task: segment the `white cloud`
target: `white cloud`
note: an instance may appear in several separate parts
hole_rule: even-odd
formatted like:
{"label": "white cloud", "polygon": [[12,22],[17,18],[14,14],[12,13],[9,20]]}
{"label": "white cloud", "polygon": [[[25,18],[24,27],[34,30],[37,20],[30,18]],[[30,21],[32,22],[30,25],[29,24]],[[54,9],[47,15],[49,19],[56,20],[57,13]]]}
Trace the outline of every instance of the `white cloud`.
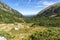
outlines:
{"label": "white cloud", "polygon": [[56,2],[51,2],[45,1],[41,3],[45,6],[48,6],[54,4]]}
{"label": "white cloud", "polygon": [[37,8],[46,7],[55,3],[57,2],[53,2],[49,1],[51,2],[47,1],[39,1],[38,3],[37,1],[37,6],[34,6]]}

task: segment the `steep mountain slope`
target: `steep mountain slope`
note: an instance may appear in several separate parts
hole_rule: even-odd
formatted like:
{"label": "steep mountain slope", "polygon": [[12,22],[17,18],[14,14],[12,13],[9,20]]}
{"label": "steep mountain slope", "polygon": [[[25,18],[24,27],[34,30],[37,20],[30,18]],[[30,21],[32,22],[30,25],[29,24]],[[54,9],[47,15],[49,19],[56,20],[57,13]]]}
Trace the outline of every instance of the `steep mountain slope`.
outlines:
{"label": "steep mountain slope", "polygon": [[11,8],[7,5],[1,2],[0,3],[0,23],[11,23],[20,22],[24,22],[22,21],[23,19],[23,15],[17,11]]}
{"label": "steep mountain slope", "polygon": [[48,26],[56,27],[60,27],[60,3],[56,3],[54,4],[49,6],[41,11],[35,16],[32,18],[32,22],[34,22],[33,26],[36,25],[42,26],[46,26],[50,27]]}
{"label": "steep mountain slope", "polygon": [[54,17],[59,16],[60,18],[60,3],[56,3],[54,4],[49,6],[43,10],[38,13],[37,16],[38,17]]}

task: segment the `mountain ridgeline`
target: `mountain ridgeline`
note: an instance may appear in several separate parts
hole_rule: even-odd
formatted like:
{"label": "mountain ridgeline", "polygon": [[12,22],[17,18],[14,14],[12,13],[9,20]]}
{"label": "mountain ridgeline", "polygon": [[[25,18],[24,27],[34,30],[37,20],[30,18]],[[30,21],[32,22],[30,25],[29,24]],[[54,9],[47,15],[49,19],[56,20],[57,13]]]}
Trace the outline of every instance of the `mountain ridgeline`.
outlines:
{"label": "mountain ridgeline", "polygon": [[[48,29],[46,29],[42,31],[41,32],[42,29],[42,27],[41,30],[34,32],[36,33],[33,33],[30,37],[31,40],[60,40],[60,36],[59,38],[60,33],[57,31],[60,31],[59,27],[60,29],[60,3],[56,3],[54,4],[49,6],[41,11],[35,16],[31,19],[34,24],[30,27],[35,27],[33,26],[38,27],[38,26],[41,27],[42,25],[43,29],[45,27]],[[59,29],[56,29],[57,28]],[[36,30],[37,30],[37,29],[36,28]],[[35,31],[35,30],[34,29],[34,31]],[[40,31],[40,32],[39,33],[39,31]]]}
{"label": "mountain ridgeline", "polygon": [[56,3],[54,4],[49,6],[41,11],[35,16],[32,18],[32,22],[34,22],[33,26],[34,25],[44,26],[48,26],[59,27],[60,25],[60,3]]}
{"label": "mountain ridgeline", "polygon": [[[46,8],[42,10],[36,15],[30,18],[26,18],[19,12],[13,9],[7,5],[1,2],[0,3],[0,23],[25,23],[23,22],[30,23],[35,23],[31,26],[35,25],[44,26],[60,26],[60,3],[56,3],[52,5],[51,5]],[[28,20],[28,21],[27,22],[27,20]]]}
{"label": "mountain ridgeline", "polygon": [[59,3],[55,3],[55,4],[49,6],[43,10],[38,13],[37,16],[38,17],[60,17],[60,1]]}
{"label": "mountain ridgeline", "polygon": [[16,23],[24,22],[22,21],[23,19],[23,15],[17,11],[11,8],[7,5],[1,2],[0,3],[0,23],[13,23],[18,22]]}
{"label": "mountain ridgeline", "polygon": [[[1,2],[0,3],[0,24],[1,22],[0,27],[0,40],[6,39],[5,38],[7,39],[5,40],[60,40],[60,3],[56,3],[52,5],[49,6],[41,11],[36,15],[32,16],[28,15],[29,16],[23,16],[22,14],[15,10],[11,8],[7,5]],[[5,23],[5,24],[4,25],[4,23]],[[12,24],[11,25],[11,23],[12,23]],[[2,38],[3,38],[4,39],[2,39]]]}

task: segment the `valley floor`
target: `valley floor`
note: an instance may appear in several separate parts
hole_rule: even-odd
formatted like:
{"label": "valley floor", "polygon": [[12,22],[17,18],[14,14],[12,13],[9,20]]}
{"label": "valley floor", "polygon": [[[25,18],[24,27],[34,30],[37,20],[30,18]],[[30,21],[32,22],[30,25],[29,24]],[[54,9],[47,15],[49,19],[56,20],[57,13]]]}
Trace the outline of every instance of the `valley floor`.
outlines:
{"label": "valley floor", "polygon": [[[47,30],[49,28],[47,27],[39,26],[33,27],[29,27],[34,23],[19,23],[17,24],[0,24],[0,36],[2,36],[6,38],[8,40],[31,40],[33,39],[29,39],[29,36],[36,32],[41,31]],[[56,28],[57,29],[59,27],[53,27],[51,28]]]}

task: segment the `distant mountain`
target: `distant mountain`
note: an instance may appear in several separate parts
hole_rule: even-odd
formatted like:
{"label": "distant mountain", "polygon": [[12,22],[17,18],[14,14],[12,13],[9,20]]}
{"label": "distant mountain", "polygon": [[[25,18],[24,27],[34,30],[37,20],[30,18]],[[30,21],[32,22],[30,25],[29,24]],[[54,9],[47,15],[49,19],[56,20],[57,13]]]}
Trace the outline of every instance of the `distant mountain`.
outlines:
{"label": "distant mountain", "polygon": [[17,11],[13,9],[7,5],[1,2],[0,3],[0,23],[13,23],[18,22],[19,23],[24,21],[22,21],[23,19],[23,15]]}
{"label": "distant mountain", "polygon": [[54,3],[56,4],[51,5],[44,9],[39,12],[36,17],[60,17],[60,2],[58,3]]}
{"label": "distant mountain", "polygon": [[26,15],[23,17],[30,18],[31,18],[35,16],[36,15]]}

